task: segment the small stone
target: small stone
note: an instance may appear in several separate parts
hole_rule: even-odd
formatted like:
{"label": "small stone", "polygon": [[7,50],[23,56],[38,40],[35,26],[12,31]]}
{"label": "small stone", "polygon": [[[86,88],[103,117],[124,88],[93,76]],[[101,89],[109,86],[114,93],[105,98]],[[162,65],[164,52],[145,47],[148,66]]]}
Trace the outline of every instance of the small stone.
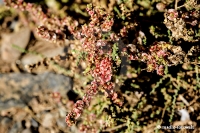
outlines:
{"label": "small stone", "polygon": [[180,122],[181,121],[186,121],[190,120],[190,116],[187,110],[186,109],[182,109],[178,111],[181,116]]}
{"label": "small stone", "polygon": [[62,120],[65,118],[60,118],[56,120],[57,124],[59,128],[66,128],[67,125],[66,125],[65,121]]}
{"label": "small stone", "polygon": [[66,116],[66,112],[67,112],[65,108],[64,107],[60,107],[59,109],[59,113],[61,117],[62,117]]}
{"label": "small stone", "polygon": [[21,28],[18,32],[15,32],[11,34],[2,34],[2,39],[3,37],[1,44],[2,44],[1,49],[1,56],[3,60],[9,63],[13,63],[14,62],[20,57],[21,53],[20,48],[25,49],[28,43],[30,38],[30,34],[31,32],[29,28],[27,27],[23,27],[25,28]]}
{"label": "small stone", "polygon": [[39,54],[35,54],[29,53],[24,56],[21,61],[23,65],[29,65],[34,64],[38,62],[43,60],[46,57],[51,58],[63,53],[64,51],[64,47],[59,47],[55,46],[55,44],[45,41],[37,41],[36,44],[28,51],[34,52]]}
{"label": "small stone", "polygon": [[1,121],[1,125],[9,125],[10,121],[11,123],[12,121],[10,118],[6,117],[4,117]]}
{"label": "small stone", "polygon": [[37,128],[39,126],[38,122],[33,119],[31,119],[31,125],[35,128]]}
{"label": "small stone", "polygon": [[21,132],[23,133],[32,133],[30,129],[26,129]]}
{"label": "small stone", "polygon": [[42,126],[48,128],[48,127],[52,127],[53,125],[53,118],[52,114],[48,113],[47,115],[46,113],[42,122]]}

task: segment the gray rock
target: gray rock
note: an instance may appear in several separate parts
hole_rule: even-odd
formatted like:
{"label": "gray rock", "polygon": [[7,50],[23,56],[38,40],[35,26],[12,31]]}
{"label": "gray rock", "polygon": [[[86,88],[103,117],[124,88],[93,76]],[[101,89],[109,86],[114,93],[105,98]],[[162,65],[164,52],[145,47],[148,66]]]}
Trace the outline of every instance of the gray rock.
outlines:
{"label": "gray rock", "polygon": [[35,75],[24,73],[14,73],[10,74],[0,74],[0,111],[3,110],[7,109],[11,107],[22,107],[26,105],[32,99],[33,95],[33,93],[37,92],[38,93],[43,90],[49,89],[50,91],[54,91],[58,92],[62,95],[60,96],[66,97],[66,93],[71,89],[72,89],[72,79],[63,75],[60,75],[52,73],[46,73]]}
{"label": "gray rock", "polygon": [[22,108],[26,106],[23,101],[19,99],[20,100],[17,100],[12,98],[4,101],[0,101],[0,110],[4,110],[7,109],[11,107],[18,107]]}
{"label": "gray rock", "polygon": [[10,118],[6,117],[2,118],[0,121],[1,121],[1,125],[5,126],[10,124],[12,121]]}
{"label": "gray rock", "polygon": [[31,119],[31,124],[34,128],[38,128],[39,125],[38,122],[33,119]]}
{"label": "gray rock", "polygon": [[8,133],[17,133],[22,131],[23,129],[21,123],[22,122],[18,122],[14,123]]}

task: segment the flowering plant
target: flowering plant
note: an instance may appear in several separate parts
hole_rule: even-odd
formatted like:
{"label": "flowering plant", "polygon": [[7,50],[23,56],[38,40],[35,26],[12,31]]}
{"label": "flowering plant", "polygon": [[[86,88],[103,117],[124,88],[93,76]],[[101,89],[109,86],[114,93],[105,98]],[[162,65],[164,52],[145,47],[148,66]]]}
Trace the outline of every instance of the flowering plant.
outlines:
{"label": "flowering plant", "polygon": [[[113,69],[112,71],[114,61],[111,55],[112,51],[112,43],[119,40],[119,38],[115,33],[111,33],[111,29],[113,24],[113,20],[112,16],[108,14],[102,9],[97,7],[93,7],[92,4],[89,4],[86,9],[88,13],[91,17],[91,22],[87,25],[83,25],[81,29],[78,34],[74,34],[77,39],[80,39],[84,50],[87,54],[87,55],[89,70],[87,73],[92,75],[94,79],[91,83],[91,86],[87,91],[82,100],[76,102],[74,108],[71,113],[68,114],[66,118],[66,122],[70,125],[75,121],[73,120],[79,118],[79,117],[82,112],[84,107],[89,105],[91,98],[97,94],[99,90],[99,86],[101,86],[107,96],[111,97],[112,100],[117,102],[117,94],[114,90],[114,84],[112,81]],[[103,36],[107,36],[107,40],[103,39]],[[123,103],[117,103],[121,105]]]}
{"label": "flowering plant", "polygon": [[[160,122],[155,115],[164,120],[165,112],[171,113],[170,109],[174,110],[176,98],[178,91],[185,87],[190,88],[188,84],[184,81],[184,75],[188,74],[181,71],[176,73],[177,78],[173,78],[174,71],[168,71],[168,67],[176,67],[181,64],[186,63],[198,63],[198,57],[200,52],[198,44],[200,35],[199,24],[199,16],[198,6],[196,1],[191,0],[182,6],[177,7],[177,1],[174,1],[175,5],[175,9],[165,9],[168,7],[172,7],[173,1],[158,2],[154,1],[142,0],[136,2],[132,0],[124,1],[118,1],[110,0],[107,5],[103,2],[96,0],[100,6],[92,4],[92,1],[88,2],[86,7],[85,1],[66,2],[69,6],[63,6],[62,10],[66,9],[65,13],[58,11],[56,12],[46,5],[31,3],[21,0],[5,0],[5,4],[10,7],[15,7],[16,11],[23,12],[20,18],[23,24],[30,27],[37,38],[52,42],[51,44],[59,44],[58,47],[67,47],[69,57],[62,62],[67,62],[71,59],[71,65],[69,68],[74,70],[81,66],[85,71],[77,78],[89,76],[87,82],[82,86],[77,89],[84,93],[73,105],[71,100],[69,107],[71,110],[64,119],[69,127],[78,123],[82,114],[86,114],[85,120],[80,127],[81,131],[95,132],[99,131],[110,132],[120,129],[126,132],[138,132],[142,131],[146,132],[149,128],[147,123],[154,123],[149,127],[166,121]],[[160,100],[158,95],[150,96],[159,85],[167,85],[159,90],[164,96],[164,111],[160,108],[160,104],[156,107],[149,105]],[[195,80],[187,79],[187,82],[191,82],[193,88],[199,82],[198,73],[198,66],[187,75],[194,77],[193,72],[197,78]],[[52,96],[57,103],[62,101],[62,96],[58,93],[53,93]],[[82,63],[85,65],[80,64],[72,65],[75,61],[81,59],[76,55],[81,55]],[[157,22],[157,13],[159,19],[163,17],[163,22]],[[194,5],[194,9],[190,10],[188,4]],[[189,11],[179,11],[183,6]],[[90,110],[90,113],[83,113],[85,110]],[[171,84],[168,83],[164,84],[167,78]],[[145,88],[153,88],[151,92]],[[174,91],[173,102],[171,95]],[[78,8],[77,4],[84,4]],[[61,54],[58,59],[64,58]],[[186,71],[190,69],[183,66]],[[154,80],[160,80],[155,84]],[[177,90],[175,93],[173,86]],[[169,88],[169,93],[165,88]],[[156,122],[152,122],[152,117]],[[148,18],[152,15],[153,19]],[[188,51],[184,50],[191,47]],[[71,14],[75,12],[76,16]],[[151,78],[153,74],[155,78]],[[109,9],[104,8],[109,6]]]}

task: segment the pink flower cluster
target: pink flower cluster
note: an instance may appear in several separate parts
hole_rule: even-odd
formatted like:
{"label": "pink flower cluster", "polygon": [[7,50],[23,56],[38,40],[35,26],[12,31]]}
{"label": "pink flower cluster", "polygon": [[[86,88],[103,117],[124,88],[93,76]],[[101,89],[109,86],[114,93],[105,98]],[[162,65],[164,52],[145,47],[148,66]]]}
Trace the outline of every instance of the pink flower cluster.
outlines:
{"label": "pink flower cluster", "polygon": [[158,75],[163,75],[164,73],[164,66],[169,64],[168,63],[167,57],[171,54],[167,51],[171,49],[171,45],[163,41],[159,41],[161,42],[156,42],[151,46],[149,51],[148,53],[142,52],[141,54],[139,53],[136,54],[136,56],[131,56],[133,60],[137,59],[138,61],[138,59],[142,61],[143,62],[147,63],[147,70],[148,72],[152,72],[152,71],[156,70]]}
{"label": "pink flower cluster", "polygon": [[[80,34],[77,30],[76,32],[76,28],[78,25],[78,21],[73,20],[72,18],[67,16],[63,18],[62,18],[58,16],[53,16],[51,10],[47,10],[47,12],[44,12],[41,6],[36,4],[28,3],[22,0],[15,0],[17,1],[9,0],[4,0],[5,4],[10,7],[13,7],[21,11],[28,11],[29,15],[29,17],[28,19],[32,21],[38,26],[37,30],[41,37],[44,37],[44,39],[51,41],[52,38],[54,42],[55,41],[58,41],[63,40],[66,38],[64,34],[63,34],[66,29],[64,28],[67,27],[68,29],[75,37],[80,38]],[[40,28],[42,27],[46,27],[45,30],[45,35],[42,33],[44,28]],[[26,23],[29,24],[31,23]],[[48,32],[50,33],[47,33]],[[41,35],[42,34],[44,35]]]}
{"label": "pink flower cluster", "polygon": [[162,65],[167,65],[168,61],[167,63],[167,57],[169,54],[169,52],[167,52],[168,48],[170,48],[170,45],[166,43],[161,41],[150,47],[150,52],[149,54],[143,53],[142,56],[143,54],[142,58],[143,58],[142,60],[146,62],[147,62],[147,71],[151,72],[152,71],[156,70],[158,75],[163,75],[164,71],[164,66]]}
{"label": "pink flower cluster", "polygon": [[93,77],[98,79],[100,80],[100,84],[103,84],[101,85],[105,84],[105,83],[110,81],[112,76],[112,66],[111,59],[110,59],[107,57],[105,57],[105,58],[101,60],[101,62],[96,64],[96,68],[93,70],[92,75]]}
{"label": "pink flower cluster", "polygon": [[176,19],[178,16],[178,12],[174,9],[170,9],[166,12],[169,14],[167,18],[172,21],[176,20]]}
{"label": "pink flower cluster", "polygon": [[9,0],[4,0],[4,2],[6,5],[10,5],[10,6],[15,8],[18,9],[23,10],[21,11],[30,10],[33,6],[33,4],[29,3],[27,4],[23,1],[25,0],[15,0],[17,1]]}
{"label": "pink flower cluster", "polygon": [[101,28],[103,32],[107,32],[110,31],[112,26],[114,22],[113,17],[112,19],[108,19],[111,17],[109,16],[107,16],[106,20],[101,24]]}
{"label": "pink flower cluster", "polygon": [[[95,53],[93,54],[100,53],[100,47],[102,47],[108,45],[108,43],[109,39],[105,40],[101,39],[103,38],[103,32],[109,32],[111,29],[114,22],[113,18],[108,14],[101,9],[102,8],[93,7],[92,4],[89,4],[86,9],[88,13],[91,17],[91,20],[89,24],[87,26],[86,24],[82,26],[82,30],[81,28],[80,33],[81,38],[78,39],[80,39],[85,51],[89,53],[93,53],[95,50]],[[112,34],[114,40],[114,37],[117,38],[116,35]],[[94,57],[96,55],[89,55]]]}
{"label": "pink flower cluster", "polygon": [[[40,25],[40,24],[45,22],[47,20],[47,16],[46,14],[42,12],[42,8],[39,6],[37,6],[31,3],[27,3],[23,1],[25,0],[21,0],[11,1],[13,0],[9,1],[11,0],[7,1],[6,0],[4,1],[7,6],[13,7],[22,11],[27,11],[33,15],[30,15],[30,18],[34,19],[32,20],[34,21]],[[39,20],[41,21],[38,21]]]}
{"label": "pink flower cluster", "polygon": [[45,26],[42,26],[38,27],[36,31],[39,36],[40,37],[46,40],[46,41],[50,41],[55,43],[61,41],[61,42],[65,40],[66,36],[63,32],[56,31],[50,30],[46,27]]}
{"label": "pink flower cluster", "polygon": [[149,52],[147,59],[149,59],[145,61],[147,61],[147,71],[152,72],[150,71],[156,70],[158,75],[163,75],[164,71],[164,66],[162,65],[167,65],[168,63],[167,58],[170,54],[168,51],[171,47],[172,46],[167,43],[162,41],[161,42],[157,42],[152,46],[150,48],[150,54]]}
{"label": "pink flower cluster", "polygon": [[[107,97],[109,97],[117,104],[122,105],[122,102],[119,101],[117,93],[114,92],[114,83],[111,82],[112,76],[112,59],[111,55],[112,49],[112,45],[115,43],[109,43],[113,41],[119,40],[119,37],[114,33],[109,33],[112,27],[113,23],[114,22],[112,17],[100,8],[94,7],[90,4],[87,7],[88,14],[91,16],[91,21],[88,25],[84,24],[79,32],[78,30],[78,34],[74,35],[76,38],[80,39],[83,47],[83,51],[87,52],[87,58],[89,66],[91,67],[89,73],[93,76],[94,80],[91,82],[91,86],[87,91],[85,95],[82,100],[80,100],[75,104],[74,108],[71,113],[68,114],[66,118],[66,123],[70,126],[74,123],[77,118],[79,118],[85,106],[89,106],[90,100],[91,102],[92,97],[98,93],[98,87],[101,85]],[[107,35],[107,39],[105,41],[102,37],[106,35]],[[107,50],[103,50],[103,48],[107,47]],[[73,33],[77,33],[77,30],[76,32]]]}
{"label": "pink flower cluster", "polygon": [[65,121],[68,125],[69,126],[70,126],[75,123],[75,120],[79,118],[82,113],[83,110],[85,105],[84,106],[84,102],[82,100],[78,100],[74,105],[73,110],[66,116]]}
{"label": "pink flower cluster", "polygon": [[[114,22],[113,18],[110,15],[103,11],[103,9],[99,8],[93,8],[92,4],[88,4],[86,9],[88,13],[91,17],[91,22],[89,24],[90,27],[94,27],[95,25],[100,26],[101,30],[101,31],[106,32],[110,31],[112,26]],[[100,19],[102,19],[103,18],[104,22],[103,20],[101,24],[100,22]]]}
{"label": "pink flower cluster", "polygon": [[124,37],[127,35],[127,28],[124,26],[120,31],[121,36]]}
{"label": "pink flower cluster", "polygon": [[95,80],[94,80],[91,82],[91,86],[87,91],[82,100],[78,100],[74,105],[73,110],[67,115],[65,120],[68,125],[69,126],[70,126],[75,123],[76,119],[78,119],[81,115],[85,106],[89,106],[89,104],[91,101],[92,97],[98,93],[98,85],[99,85],[97,81]]}

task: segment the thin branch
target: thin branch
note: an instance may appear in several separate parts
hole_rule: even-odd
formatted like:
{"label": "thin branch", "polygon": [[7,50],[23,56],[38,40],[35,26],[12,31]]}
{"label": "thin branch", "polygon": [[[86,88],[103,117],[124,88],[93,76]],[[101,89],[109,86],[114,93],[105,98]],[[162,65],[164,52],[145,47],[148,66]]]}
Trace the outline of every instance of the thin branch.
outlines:
{"label": "thin branch", "polygon": [[185,5],[185,4],[178,7],[177,8],[177,9],[181,8],[185,6]]}
{"label": "thin branch", "polygon": [[127,123],[126,123],[119,125],[112,128],[109,128],[102,131],[104,132],[110,132],[121,128],[127,126]]}
{"label": "thin branch", "polygon": [[178,1],[180,0],[175,0],[175,10],[177,10]]}

